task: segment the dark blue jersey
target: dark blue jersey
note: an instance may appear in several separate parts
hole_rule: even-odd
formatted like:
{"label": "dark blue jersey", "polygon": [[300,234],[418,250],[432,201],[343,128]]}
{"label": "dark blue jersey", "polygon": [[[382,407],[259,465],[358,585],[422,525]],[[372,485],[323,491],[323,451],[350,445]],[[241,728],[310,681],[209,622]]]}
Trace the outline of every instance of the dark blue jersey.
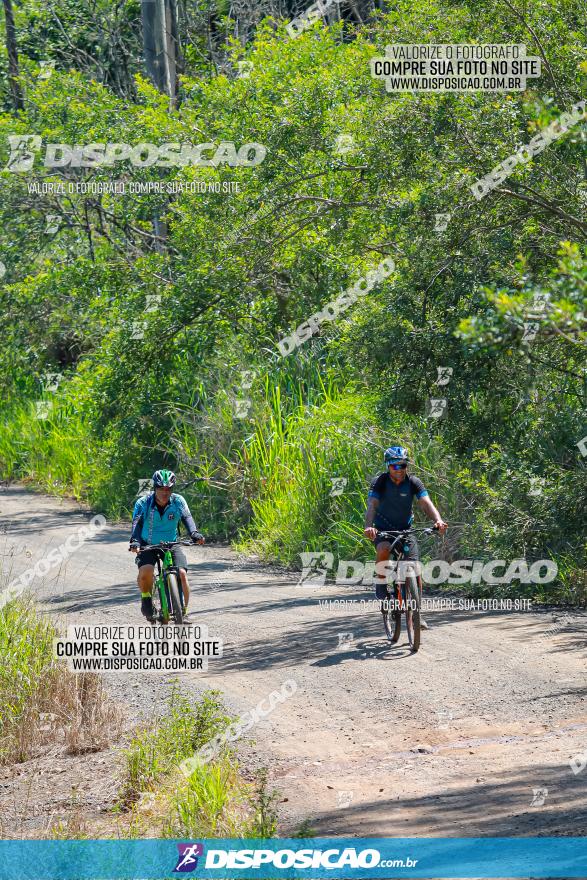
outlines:
{"label": "dark blue jersey", "polygon": [[375,514],[374,527],[382,531],[407,529],[413,521],[413,497],[419,499],[429,495],[420,478],[412,475],[406,475],[403,481],[396,485],[390,478],[388,472],[383,472],[372,481],[368,497],[377,499],[379,503]]}

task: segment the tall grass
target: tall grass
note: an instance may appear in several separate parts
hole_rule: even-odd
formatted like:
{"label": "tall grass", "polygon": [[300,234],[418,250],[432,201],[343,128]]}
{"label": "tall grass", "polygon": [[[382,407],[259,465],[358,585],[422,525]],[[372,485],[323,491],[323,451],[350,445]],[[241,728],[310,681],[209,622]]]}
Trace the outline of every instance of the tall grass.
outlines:
{"label": "tall grass", "polygon": [[161,779],[186,758],[191,757],[202,746],[228,725],[231,719],[227,714],[219,698],[219,691],[207,691],[194,707],[174,687],[164,714],[152,725],[136,732],[125,754],[126,764],[120,799],[123,806],[128,806],[137,800],[142,792],[152,790]]}
{"label": "tall grass", "polygon": [[186,780],[179,783],[171,795],[168,802],[169,814],[164,822],[162,831],[164,837],[203,838],[225,837],[268,838],[274,836],[277,829],[276,792],[268,790],[266,773],[262,771],[257,775],[256,783],[252,785],[243,779],[238,764],[233,756],[224,755],[213,763],[200,766]]}
{"label": "tall grass", "polygon": [[[198,522],[210,533],[234,539],[240,531],[240,544],[266,558],[294,564],[305,549],[332,549],[342,557],[354,558],[370,549],[361,536],[368,482],[382,467],[382,450],[392,442],[401,442],[413,448],[429,489],[442,492],[448,517],[458,509],[459,499],[454,480],[449,478],[448,458],[439,439],[429,437],[425,423],[389,412],[380,417],[380,403],[366,392],[340,387],[334,377],[323,378],[314,365],[288,367],[278,364],[264,370],[258,369],[250,394],[252,410],[246,419],[236,417],[234,403],[243,391],[229,381],[232,369],[213,392],[200,382],[184,403],[169,403],[166,415],[170,426],[159,447],[159,458],[179,469],[187,488],[182,487]],[[87,499],[113,515],[130,513],[136,484],[134,476],[147,476],[140,445],[131,446],[113,428],[108,437],[95,437],[85,403],[75,399],[76,388],[72,385],[71,400],[64,388],[46,419],[37,420],[33,403],[19,403],[8,415],[8,429],[0,434],[0,469],[9,478],[23,475],[50,492],[67,492]],[[345,481],[341,495],[333,492],[333,478]],[[117,442],[129,457],[126,467],[115,449]]]}
{"label": "tall grass", "polygon": [[[147,476],[155,464],[165,463],[180,472],[179,490],[186,496],[198,524],[209,535],[234,540],[239,548],[296,567],[303,551],[329,551],[344,559],[372,560],[372,548],[362,537],[367,490],[371,478],[383,469],[382,450],[394,442],[409,446],[415,463],[414,472],[421,477],[451,529],[443,541],[423,540],[421,549],[425,558],[556,558],[560,573],[556,584],[514,590],[542,601],[585,602],[586,586],[578,523],[578,505],[573,494],[574,469],[551,470],[540,504],[528,496],[529,467],[522,453],[504,468],[502,449],[481,450],[466,459],[450,451],[449,433],[423,419],[388,407],[382,394],[344,385],[333,370],[320,375],[321,361],[286,359],[256,369],[252,387],[244,389],[237,384],[241,369],[256,367],[243,353],[218,358],[199,382],[181,389],[177,400],[159,400],[150,421],[152,431],[143,437],[143,417],[137,413],[104,415],[96,401],[105,397],[79,376],[62,386],[47,419],[37,419],[33,404],[22,400],[5,416],[4,430],[0,430],[0,473],[10,477],[23,476],[50,492],[75,494],[113,516],[130,517],[138,478]],[[244,396],[250,398],[250,410],[244,418],[237,417],[234,404]],[[495,592],[495,586],[481,584],[477,591]],[[342,491],[336,492],[332,480],[341,479]],[[562,516],[553,515],[554,506],[562,509]]]}
{"label": "tall grass", "polygon": [[55,494],[68,494],[80,499],[88,496],[95,473],[92,463],[93,455],[89,428],[82,414],[68,402],[47,398],[40,401],[50,407],[45,418],[40,418],[34,401],[18,401],[4,416],[4,424],[0,434],[0,471],[5,478],[24,478],[48,492]]}
{"label": "tall grass", "polygon": [[243,471],[250,488],[253,519],[244,536],[244,545],[266,558],[275,558],[287,563],[297,562],[300,552],[311,550],[331,550],[341,558],[359,558],[373,555],[363,536],[363,527],[368,487],[371,479],[383,469],[383,451],[391,442],[402,443],[412,449],[432,493],[441,486],[446,503],[453,511],[458,505],[458,497],[448,477],[449,462],[439,440],[428,439],[422,424],[389,414],[385,427],[378,423],[375,402],[366,394],[347,389],[340,390],[333,383],[321,386],[321,397],[309,406],[301,399],[284,419],[279,386],[271,390],[268,399],[270,405],[268,417],[255,425],[254,433],[239,451]]}
{"label": "tall grass", "polygon": [[19,600],[8,603],[0,611],[0,765],[28,760],[48,745],[58,745],[71,754],[100,750],[119,736],[121,728],[121,714],[104,693],[100,677],[94,673],[72,674],[63,663],[53,658],[53,639],[59,634],[54,626],[42,618],[24,602]]}
{"label": "tall grass", "polygon": [[164,712],[154,724],[136,733],[125,753],[125,771],[119,799],[122,809],[128,812],[124,834],[132,836],[155,832],[165,837],[208,837],[271,836],[276,830],[275,793],[269,790],[265,773],[258,774],[255,785],[245,781],[235,755],[228,745],[213,761],[197,766],[187,778],[179,770],[179,765],[230,723],[231,719],[219,698],[219,691],[208,691],[194,705],[174,688]]}
{"label": "tall grass", "polygon": [[179,783],[170,798],[169,805],[170,812],[164,823],[163,836],[168,837],[237,837],[241,831],[246,813],[246,800],[244,791],[235,762],[226,756],[210,764],[204,765],[193,771],[188,779]]}

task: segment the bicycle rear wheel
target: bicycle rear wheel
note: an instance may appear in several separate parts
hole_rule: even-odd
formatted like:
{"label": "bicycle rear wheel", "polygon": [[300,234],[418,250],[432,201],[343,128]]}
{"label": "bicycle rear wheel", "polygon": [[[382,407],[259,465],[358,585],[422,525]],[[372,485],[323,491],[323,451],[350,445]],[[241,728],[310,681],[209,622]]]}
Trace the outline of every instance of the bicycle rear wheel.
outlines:
{"label": "bicycle rear wheel", "polygon": [[183,621],[183,609],[180,597],[178,580],[177,576],[174,572],[170,572],[167,576],[167,587],[173,619],[176,624],[181,624]]}
{"label": "bicycle rear wheel", "polygon": [[409,573],[406,577],[405,589],[406,601],[406,623],[409,641],[412,652],[417,652],[420,646],[421,618],[420,607],[420,599],[417,578]]}

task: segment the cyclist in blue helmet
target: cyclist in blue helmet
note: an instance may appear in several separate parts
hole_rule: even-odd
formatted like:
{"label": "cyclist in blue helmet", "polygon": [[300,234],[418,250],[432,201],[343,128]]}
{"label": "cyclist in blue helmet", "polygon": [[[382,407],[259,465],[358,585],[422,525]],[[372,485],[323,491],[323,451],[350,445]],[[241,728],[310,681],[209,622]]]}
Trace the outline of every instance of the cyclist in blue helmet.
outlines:
{"label": "cyclist in blue helmet", "polygon": [[[385,450],[384,459],[387,469],[372,481],[368,497],[364,534],[376,545],[377,563],[390,560],[391,544],[388,540],[379,538],[377,532],[409,529],[413,521],[413,503],[415,497],[421,509],[433,522],[440,532],[444,532],[448,526],[431,500],[423,482],[417,477],[406,472],[410,461],[408,449],[397,444]],[[409,549],[404,556],[407,560],[419,561],[419,550],[415,535],[409,535],[407,541]],[[376,574],[376,595],[378,599],[386,599],[387,593],[386,574]],[[422,577],[418,572],[418,584],[421,595],[422,589]],[[422,629],[428,629],[427,624],[421,619]]]}

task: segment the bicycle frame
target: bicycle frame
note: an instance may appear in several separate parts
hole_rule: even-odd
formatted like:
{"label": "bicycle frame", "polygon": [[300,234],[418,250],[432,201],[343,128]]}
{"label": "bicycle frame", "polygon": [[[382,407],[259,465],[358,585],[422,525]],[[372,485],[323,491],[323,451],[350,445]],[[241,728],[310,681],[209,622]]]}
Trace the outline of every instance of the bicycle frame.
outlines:
{"label": "bicycle frame", "polygon": [[157,570],[157,576],[155,581],[159,594],[161,606],[161,613],[164,619],[169,619],[169,604],[167,599],[166,582],[166,572],[174,567],[172,554],[170,549],[165,549],[162,560],[158,556],[156,560]]}
{"label": "bicycle frame", "polygon": [[[387,539],[395,535],[396,536],[393,541],[390,548],[390,557],[394,552],[398,552],[396,559],[399,562],[405,560],[403,542],[401,548],[396,548],[399,543],[404,541],[409,535],[419,532],[426,534],[433,534],[437,529],[428,527],[426,528],[418,529],[414,529],[382,531],[378,532],[378,536]],[[399,585],[405,583],[399,580],[395,582]]]}
{"label": "bicycle frame", "polygon": [[[389,590],[386,581],[386,591],[387,599],[382,601],[381,607],[386,634],[389,640],[394,644],[399,639],[401,624],[401,614],[405,614],[406,624],[411,650],[417,652],[420,645],[420,626],[421,582],[416,573],[408,572],[402,573],[400,569],[394,583],[393,591]],[[390,542],[390,554],[400,565],[405,559],[405,542],[410,534],[420,530],[431,535],[437,528],[414,529],[379,531],[377,536]],[[394,606],[390,607],[391,597],[395,593]],[[390,617],[393,613],[394,626],[392,630]]]}
{"label": "bicycle frame", "polygon": [[167,574],[170,572],[176,572],[180,587],[179,592],[179,599],[183,609],[184,603],[183,590],[180,583],[179,569],[174,565],[173,556],[171,550],[172,546],[180,543],[186,546],[192,546],[192,541],[176,541],[172,542],[162,542],[156,545],[148,545],[142,548],[142,550],[156,550],[156,574],[153,584],[153,594],[157,588],[161,609],[161,618],[165,621],[169,620],[171,610],[167,590]]}

